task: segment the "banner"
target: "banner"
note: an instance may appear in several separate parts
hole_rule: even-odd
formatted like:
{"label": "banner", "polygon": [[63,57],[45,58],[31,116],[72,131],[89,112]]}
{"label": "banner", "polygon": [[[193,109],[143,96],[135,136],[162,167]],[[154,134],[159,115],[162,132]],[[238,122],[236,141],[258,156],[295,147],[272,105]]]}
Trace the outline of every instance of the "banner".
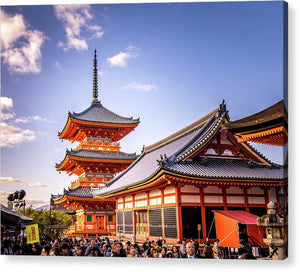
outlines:
{"label": "banner", "polygon": [[28,244],[35,243],[40,241],[39,237],[38,224],[34,224],[26,226],[27,243]]}

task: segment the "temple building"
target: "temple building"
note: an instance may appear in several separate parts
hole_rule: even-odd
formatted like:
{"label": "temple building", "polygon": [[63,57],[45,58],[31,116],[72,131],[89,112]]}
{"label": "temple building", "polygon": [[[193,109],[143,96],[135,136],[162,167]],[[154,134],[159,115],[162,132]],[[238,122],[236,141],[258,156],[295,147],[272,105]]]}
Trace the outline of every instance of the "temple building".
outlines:
{"label": "temple building", "polygon": [[[259,116],[266,117],[259,123],[249,118],[249,122],[230,122],[229,114],[224,101],[208,114],[177,132],[151,145],[144,147],[140,155],[122,153],[117,142],[134,129],[139,123],[138,119],[124,118],[108,110],[98,101],[97,80],[97,66],[95,54],[94,67],[94,84],[93,99],[90,107],[81,113],[69,113],[67,122],[63,130],[59,134],[59,138],[79,142],[79,146],[74,150],[67,150],[65,157],[57,166],[57,170],[77,175],[78,179],[72,183],[70,188],[64,190],[63,194],[53,198],[55,205],[60,204],[76,211],[71,228],[67,234],[76,236],[85,235],[95,236],[105,234],[125,239],[131,239],[141,242],[147,239],[156,240],[163,237],[170,244],[177,243],[185,238],[196,238],[202,243],[208,239],[212,242],[216,237],[214,211],[244,211],[259,216],[266,214],[266,205],[270,200],[279,203],[280,191],[288,185],[287,172],[284,167],[272,162],[260,153],[241,137],[254,133],[253,126],[259,131],[264,142],[283,145],[285,141],[285,130],[280,126],[284,113],[279,106],[268,109]],[[262,133],[263,128],[268,129],[269,141]],[[274,117],[266,119],[267,114]],[[244,127],[243,131],[237,130]]]}
{"label": "temple building", "polygon": [[123,117],[115,113],[104,107],[98,99],[97,57],[95,50],[93,77],[93,99],[90,106],[81,113],[68,113],[68,118],[64,128],[58,135],[59,139],[63,139],[79,143],[76,149],[67,150],[64,158],[60,163],[56,164],[57,171],[65,171],[68,175],[76,174],[78,177],[71,185],[68,190],[64,189],[64,195],[52,196],[55,205],[61,204],[72,210],[76,211],[72,217],[73,221],[68,234],[79,236],[84,235],[90,235],[107,234],[115,231],[115,201],[101,201],[93,199],[92,188],[97,188],[103,186],[109,181],[118,173],[125,170],[136,158],[136,154],[129,154],[120,151],[120,146],[119,141],[138,126],[139,119]]}
{"label": "temple building", "polygon": [[168,244],[175,243],[185,238],[189,239],[193,237],[203,243],[207,238],[211,241],[216,238],[214,216],[213,211],[220,210],[234,210],[245,211],[260,216],[266,213],[266,204],[271,200],[279,202],[279,192],[282,186],[287,186],[287,173],[283,167],[271,162],[247,143],[243,141],[239,142],[236,136],[225,128],[230,119],[224,101],[221,105],[204,117],[162,140],[145,148],[133,164],[104,187],[94,191],[94,199],[116,201],[116,227],[117,235],[128,238],[132,237],[139,242],[147,238],[152,239],[165,238]]}

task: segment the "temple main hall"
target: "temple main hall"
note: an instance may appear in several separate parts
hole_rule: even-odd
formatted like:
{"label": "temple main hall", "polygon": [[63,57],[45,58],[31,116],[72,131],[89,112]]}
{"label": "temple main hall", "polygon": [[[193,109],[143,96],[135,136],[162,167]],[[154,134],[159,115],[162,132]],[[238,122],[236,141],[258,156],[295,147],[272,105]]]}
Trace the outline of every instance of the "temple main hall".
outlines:
{"label": "temple main hall", "polygon": [[170,244],[193,238],[202,243],[208,240],[213,241],[216,237],[214,211],[242,211],[260,216],[266,213],[266,206],[269,201],[280,203],[280,191],[284,188],[287,192],[287,168],[271,161],[251,146],[246,137],[251,134],[250,138],[263,136],[263,141],[283,145],[287,141],[277,138],[288,134],[283,130],[276,130],[280,125],[277,120],[269,129],[269,134],[262,134],[262,121],[259,135],[244,124],[243,131],[238,123],[230,122],[229,112],[224,101],[204,116],[173,134],[149,146],[145,146],[140,154],[129,154],[120,152],[118,142],[140,124],[138,119],[122,117],[106,109],[97,98],[97,63],[95,51],[94,64],[94,84],[92,105],[80,114],[69,113],[67,122],[59,137],[71,141],[79,141],[79,146],[74,150],[68,150],[63,161],[56,165],[57,170],[77,175],[78,179],[60,195],[51,195],[55,205],[60,205],[73,210],[73,223],[67,232],[68,235],[79,236],[95,236],[104,234],[142,242],[146,239],[156,240],[162,238]]}

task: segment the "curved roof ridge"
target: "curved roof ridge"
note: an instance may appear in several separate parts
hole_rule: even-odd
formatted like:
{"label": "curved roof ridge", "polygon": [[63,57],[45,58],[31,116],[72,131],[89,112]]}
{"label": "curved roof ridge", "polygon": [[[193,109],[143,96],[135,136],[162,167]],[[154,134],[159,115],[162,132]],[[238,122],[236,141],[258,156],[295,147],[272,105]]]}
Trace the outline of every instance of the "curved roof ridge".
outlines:
{"label": "curved roof ridge", "polygon": [[[200,130],[191,140],[190,142],[189,142],[175,154],[174,154],[176,158],[176,162],[180,160],[182,156],[186,157],[186,155],[188,155],[190,149],[197,148],[204,144],[209,138],[210,137],[205,137],[207,134],[216,131],[217,127],[219,127],[225,115],[225,113],[215,119],[213,114],[211,117],[206,123]],[[214,128],[213,130],[212,132],[212,128]]]}
{"label": "curved roof ridge", "polygon": [[219,107],[218,107],[212,111],[201,118],[192,123],[176,132],[161,140],[155,143],[145,147],[145,153],[149,153],[159,148],[176,140],[198,129],[202,126],[206,124],[206,123],[214,114],[218,113],[219,109]]}
{"label": "curved roof ridge", "polygon": [[[126,121],[130,123],[137,123],[139,122],[139,118],[135,119],[132,118],[134,117],[125,117],[118,114],[112,111],[105,107],[98,101],[99,102],[93,103],[86,109],[81,112],[77,113],[74,112],[72,113],[69,112],[69,117],[70,117],[81,120],[97,122],[118,123],[122,123]],[[98,118],[100,114],[101,115],[105,118],[106,117],[107,118],[108,116],[108,120],[97,120],[97,116]],[[97,111],[98,110],[100,112],[95,112],[95,110]]]}

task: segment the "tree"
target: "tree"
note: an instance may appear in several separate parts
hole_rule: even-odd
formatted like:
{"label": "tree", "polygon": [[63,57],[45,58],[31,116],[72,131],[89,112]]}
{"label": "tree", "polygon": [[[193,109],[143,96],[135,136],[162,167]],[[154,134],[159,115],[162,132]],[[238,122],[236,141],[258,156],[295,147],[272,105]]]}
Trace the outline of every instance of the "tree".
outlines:
{"label": "tree", "polygon": [[[50,212],[49,210],[35,210],[31,207],[25,209],[25,215],[31,218],[32,218],[34,223],[38,224],[40,238],[46,240],[51,240],[61,235],[64,230],[68,228],[71,224],[72,220],[70,216],[61,212],[55,210]],[[55,229],[49,228],[50,225],[60,225],[65,227],[63,229],[59,228]]]}

